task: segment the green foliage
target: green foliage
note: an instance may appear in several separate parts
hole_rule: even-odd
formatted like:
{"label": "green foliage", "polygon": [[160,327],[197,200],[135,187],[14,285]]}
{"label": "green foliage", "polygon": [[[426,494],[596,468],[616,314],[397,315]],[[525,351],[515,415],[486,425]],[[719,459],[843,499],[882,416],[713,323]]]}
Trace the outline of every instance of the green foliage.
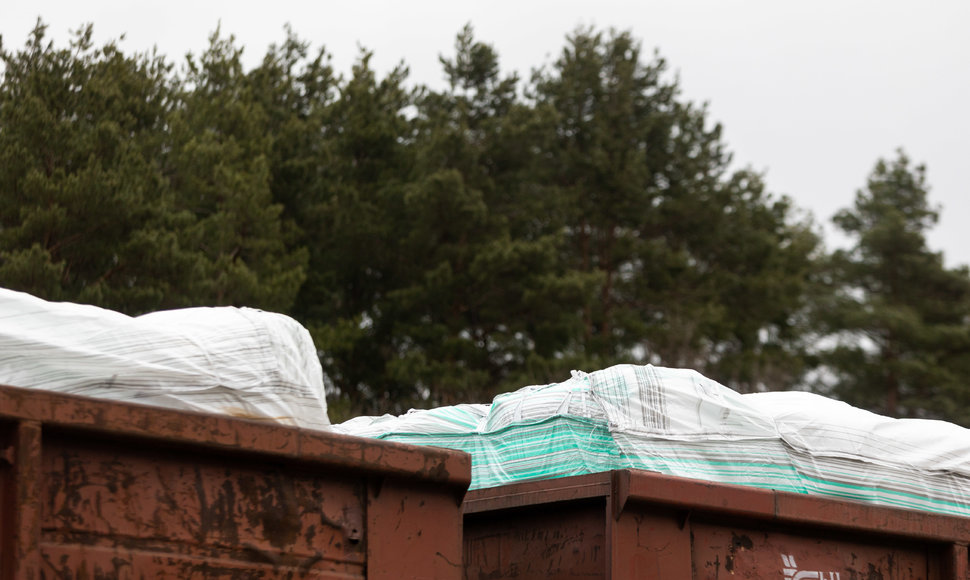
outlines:
{"label": "green foliage", "polygon": [[[92,302],[127,311],[144,311],[179,302],[176,275],[191,268],[172,246],[171,229],[175,224],[167,214],[169,199],[157,158],[172,97],[168,65],[159,57],[125,57],[113,43],[98,49],[92,46],[90,26],[77,32],[69,47],[58,49],[45,40],[45,27],[38,23],[22,52],[0,51],[5,70],[0,93],[0,284],[48,298]],[[149,255],[145,251],[146,243],[164,242]]]}
{"label": "green foliage", "polygon": [[414,164],[410,143],[412,128],[404,112],[412,104],[412,94],[403,85],[408,71],[400,67],[380,80],[370,66],[371,54],[362,51],[349,79],[339,86],[339,97],[325,109],[326,124],[319,128],[324,159],[317,162],[321,175],[303,195],[304,209],[293,211],[303,230],[303,239],[311,251],[309,276],[300,293],[295,312],[312,330],[327,370],[337,387],[334,397],[354,413],[374,412],[406,405],[415,400],[415,381],[401,382],[387,372],[387,363],[393,356],[392,324],[385,302],[408,258],[397,251],[404,226],[403,212],[405,188]]}
{"label": "green foliage", "polygon": [[[287,29],[285,40],[279,45],[272,45],[260,65],[247,74],[247,89],[264,114],[266,134],[272,138],[272,151],[270,156],[271,186],[274,201],[282,205],[289,227],[304,228],[307,213],[317,201],[317,191],[325,185],[328,168],[334,160],[327,133],[330,123],[330,115],[337,97],[339,79],[335,78],[329,56],[323,48],[309,59],[309,45],[295,36],[291,29]],[[298,245],[308,245],[301,240]]]}
{"label": "green foliage", "polygon": [[288,311],[306,277],[307,252],[305,248],[294,248],[281,218],[284,206],[274,203],[270,186],[273,137],[267,130],[267,115],[249,86],[240,61],[241,50],[234,45],[232,38],[224,39],[217,32],[211,37],[209,49],[197,60],[190,56],[180,104],[170,117],[171,150],[166,165],[178,212],[191,216],[193,223],[182,232],[182,244],[197,253],[201,274],[196,282],[200,300],[217,305],[246,305],[279,311]]}
{"label": "green foliage", "polygon": [[200,64],[189,61],[190,92],[181,91],[162,57],[125,57],[112,42],[99,49],[91,44],[91,26],[79,31],[68,48],[58,49],[44,40],[45,28],[39,23],[23,52],[1,54],[5,69],[0,95],[0,248],[0,283],[48,298],[92,303],[130,313],[195,304],[245,304],[286,311],[302,282],[305,250],[286,250],[279,222],[281,207],[271,205],[266,151],[270,145],[261,126],[259,108],[243,99],[238,54],[217,37]]}
{"label": "green foliage", "polygon": [[946,417],[970,425],[970,414],[966,413],[970,336],[966,322],[970,309],[970,277],[966,268],[946,269],[941,255],[927,249],[925,234],[937,222],[938,212],[929,205],[924,166],[913,166],[901,150],[893,161],[878,161],[864,189],[857,192],[853,207],[839,212],[833,221],[855,241],[850,249],[837,251],[831,256],[826,273],[833,290],[832,300],[822,310],[818,320],[833,337],[833,346],[823,351],[823,359],[835,379],[834,392],[847,401],[894,416]]}
{"label": "green foliage", "polygon": [[693,367],[742,391],[790,388],[802,378],[805,332],[804,317],[818,240],[809,223],[794,221],[790,199],[773,197],[767,193],[759,175],[740,170],[723,181],[671,202],[663,221],[673,229],[663,239],[673,251],[659,261],[651,273],[644,272],[647,283],[642,290],[658,305],[654,328],[646,328],[645,335],[652,337],[645,346],[667,365]]}
{"label": "green foliage", "polygon": [[549,155],[555,170],[552,177],[567,208],[565,227],[570,243],[569,256],[576,271],[599,274],[603,283],[582,312],[584,352],[603,365],[639,357],[670,366],[690,366],[741,389],[782,388],[794,384],[801,376],[794,314],[801,308],[816,240],[807,225],[794,222],[789,201],[767,195],[759,177],[746,170],[724,179],[729,158],[721,141],[721,127],[708,124],[706,110],[679,100],[676,82],[666,79],[666,63],[658,57],[643,63],[640,47],[628,34],[577,30],[552,70],[539,76],[537,87],[538,100],[556,112],[556,138]]}
{"label": "green foliage", "polygon": [[[517,77],[501,77],[498,57],[490,46],[475,40],[469,25],[457,37],[453,59],[440,58],[450,88],[443,92],[425,92],[418,101],[416,177],[405,198],[406,225],[400,250],[409,257],[410,268],[402,273],[401,286],[392,293],[397,356],[388,369],[403,380],[410,378],[429,391],[431,403],[452,403],[464,400],[489,400],[494,393],[519,386],[530,374],[527,369],[538,358],[549,363],[572,346],[569,319],[583,298],[568,279],[561,258],[561,241],[556,227],[543,231],[530,226],[525,210],[542,216],[548,201],[529,194],[539,190],[533,171],[539,161],[535,129],[518,123],[529,115],[525,106],[516,101]],[[558,302],[559,310],[553,313],[544,305]]]}
{"label": "green foliage", "polygon": [[[892,413],[951,418],[968,423],[968,270],[947,270],[924,241],[938,214],[927,204],[924,169],[910,167],[907,158],[878,163],[867,188],[835,222],[858,243],[851,249],[824,256],[812,223],[786,198],[768,193],[761,176],[747,169],[729,171],[730,156],[705,107],[685,101],[659,55],[646,56],[629,33],[580,29],[570,35],[559,57],[527,82],[501,72],[499,55],[467,26],[458,34],[451,54],[439,58],[447,88],[408,87],[404,63],[381,78],[364,49],[347,79],[335,75],[325,49],[314,51],[290,31],[248,72],[233,38],[214,32],[207,50],[176,69],[157,55],[125,56],[115,44],[93,47],[90,27],[80,30],[66,49],[53,46],[40,23],[21,52],[0,51],[0,284],[50,299],[88,302],[131,313],[198,304],[250,305],[292,314],[310,329],[330,380],[331,419],[488,398],[519,386],[562,380],[570,371],[633,361],[692,367],[741,391],[796,387],[819,360],[830,391],[852,402]],[[819,335],[834,347],[806,352]]]}

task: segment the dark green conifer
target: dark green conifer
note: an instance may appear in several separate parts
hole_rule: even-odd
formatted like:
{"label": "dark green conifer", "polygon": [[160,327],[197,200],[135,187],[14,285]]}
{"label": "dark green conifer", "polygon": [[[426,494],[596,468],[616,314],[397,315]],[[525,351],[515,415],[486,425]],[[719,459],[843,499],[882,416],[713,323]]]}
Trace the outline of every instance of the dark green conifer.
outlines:
{"label": "dark green conifer", "polygon": [[848,402],[893,416],[923,416],[947,418],[966,424],[970,422],[967,360],[970,353],[970,339],[967,322],[970,311],[970,278],[966,267],[951,269],[944,266],[942,254],[928,249],[925,235],[938,220],[938,210],[929,204],[925,166],[914,166],[901,150],[895,159],[877,161],[865,188],[857,192],[853,206],[838,213],[833,221],[853,241],[850,248],[833,252],[826,275],[833,288],[833,298],[820,309],[819,320],[830,333],[832,346],[822,351],[830,385],[834,393]]}

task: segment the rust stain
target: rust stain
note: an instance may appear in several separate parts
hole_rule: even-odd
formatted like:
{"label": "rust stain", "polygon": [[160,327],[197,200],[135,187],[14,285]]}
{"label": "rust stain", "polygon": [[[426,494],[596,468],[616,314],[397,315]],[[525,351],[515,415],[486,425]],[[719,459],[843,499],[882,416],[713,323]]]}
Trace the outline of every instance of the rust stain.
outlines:
{"label": "rust stain", "polygon": [[[179,412],[0,386],[0,578],[35,580],[45,577],[82,579],[153,578],[223,578],[398,577],[403,570],[411,577],[460,578],[460,505],[453,500],[470,478],[470,460],[463,454],[266,425],[231,418]],[[375,479],[386,481],[380,514],[368,512],[370,487]],[[373,556],[384,563],[375,567],[386,575],[370,574]],[[408,559],[408,568],[398,566],[401,557]]]}

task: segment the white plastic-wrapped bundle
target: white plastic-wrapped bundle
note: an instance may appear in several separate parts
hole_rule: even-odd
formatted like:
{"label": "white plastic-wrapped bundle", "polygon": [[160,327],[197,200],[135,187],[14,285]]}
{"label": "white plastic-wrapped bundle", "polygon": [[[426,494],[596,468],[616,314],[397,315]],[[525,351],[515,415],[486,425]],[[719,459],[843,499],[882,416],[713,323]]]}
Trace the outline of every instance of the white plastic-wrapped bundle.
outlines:
{"label": "white plastic-wrapped bundle", "polygon": [[886,505],[970,516],[970,430],[942,421],[888,418],[822,396],[803,392],[740,394],[690,370],[623,365],[589,374],[592,392],[605,404],[613,437],[630,466],[700,479],[857,500]]}
{"label": "white plastic-wrapped bundle", "polygon": [[193,308],[158,312],[136,317],[87,305],[50,302],[19,292],[0,288],[0,384],[49,390],[178,409],[218,413],[315,429],[329,429],[321,366],[308,331],[297,322],[284,315],[246,308]]}
{"label": "white plastic-wrapped bundle", "polygon": [[798,392],[740,394],[692,370],[630,365],[620,365],[589,373],[577,372],[563,383],[527,387],[496,397],[491,406],[477,406],[475,415],[458,422],[446,418],[463,413],[457,408],[442,408],[403,418],[356,419],[336,427],[343,432],[463,450],[472,454],[472,488],[615,469],[634,468],[716,482],[858,500],[884,505],[970,516],[970,430],[941,421],[886,418],[821,396]]}
{"label": "white plastic-wrapped bundle", "polygon": [[970,516],[970,430],[942,421],[915,419],[896,419],[878,415],[819,395],[795,392],[780,392],[743,395],[775,421],[779,439],[784,443],[790,463],[809,493],[864,500],[884,504]]}

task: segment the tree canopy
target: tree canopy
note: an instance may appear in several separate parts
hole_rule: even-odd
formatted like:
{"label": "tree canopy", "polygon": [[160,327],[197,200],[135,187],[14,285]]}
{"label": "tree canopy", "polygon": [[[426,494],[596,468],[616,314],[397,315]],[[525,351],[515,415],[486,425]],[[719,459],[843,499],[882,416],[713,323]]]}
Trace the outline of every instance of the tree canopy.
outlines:
{"label": "tree canopy", "polygon": [[373,69],[372,54],[363,48],[346,78],[333,71],[328,53],[288,31],[251,71],[242,66],[242,47],[217,29],[205,51],[174,64],[157,54],[126,54],[114,43],[94,47],[91,26],[83,27],[65,48],[54,45],[40,22],[24,48],[0,50],[0,285],[51,299],[91,303],[132,314],[191,305],[247,305],[291,314],[311,330],[329,381],[332,418],[488,399],[518,386],[561,380],[573,368],[591,369],[626,361],[690,367],[743,392],[813,386],[859,405],[897,415],[942,417],[968,424],[968,271],[943,267],[942,256],[927,249],[925,235],[938,215],[927,199],[926,171],[903,156],[877,164],[868,184],[835,220],[855,245],[827,253],[815,223],[787,197],[770,192],[761,174],[734,166],[720,126],[704,106],[685,99],[665,60],[625,32],[581,27],[568,35],[559,56],[525,79],[503,71],[499,54],[467,25],[440,58],[442,87],[412,86],[405,63],[383,75]]}
{"label": "tree canopy", "polygon": [[938,211],[929,204],[924,166],[914,166],[901,150],[895,159],[877,161],[865,188],[857,192],[853,206],[838,213],[833,220],[853,241],[852,247],[832,253],[827,264],[828,281],[835,291],[818,318],[833,338],[833,345],[822,353],[834,380],[833,392],[847,401],[893,416],[913,416],[946,417],[966,423],[968,419],[967,358],[970,353],[970,328],[967,324],[970,302],[970,278],[966,267],[952,269],[944,268],[942,254],[927,249],[926,233],[938,220]]}

